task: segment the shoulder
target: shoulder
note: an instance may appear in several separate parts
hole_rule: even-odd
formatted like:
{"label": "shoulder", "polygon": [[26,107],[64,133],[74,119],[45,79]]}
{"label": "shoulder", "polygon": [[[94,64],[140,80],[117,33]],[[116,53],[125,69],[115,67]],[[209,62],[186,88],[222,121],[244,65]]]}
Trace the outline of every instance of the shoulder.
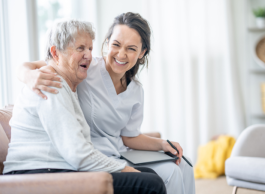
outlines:
{"label": "shoulder", "polygon": [[45,65],[47,66],[43,66],[39,69],[42,70],[49,70],[53,73],[56,73],[55,69],[51,66],[49,65]]}
{"label": "shoulder", "polygon": [[58,75],[58,77],[60,77],[62,81],[62,83],[61,81],[62,87],[60,88],[50,87],[55,89],[58,90],[58,93],[56,94],[51,93],[43,91],[42,91],[48,98],[48,99],[52,100],[59,99],[65,99],[64,102],[67,98],[67,96],[71,96],[73,92],[72,91],[70,87],[67,82],[63,79],[64,78]]}
{"label": "shoulder", "polygon": [[144,90],[142,84],[140,82],[133,80],[131,82],[133,90],[139,94],[139,93],[142,94],[144,93]]}
{"label": "shoulder", "polygon": [[100,65],[98,64],[100,64],[104,61],[103,57],[93,57],[89,67],[89,69],[95,67]]}
{"label": "shoulder", "polygon": [[138,100],[141,101],[145,100],[144,99],[144,90],[140,82],[138,82],[134,80],[132,80],[128,87],[129,92],[131,97],[133,97]]}

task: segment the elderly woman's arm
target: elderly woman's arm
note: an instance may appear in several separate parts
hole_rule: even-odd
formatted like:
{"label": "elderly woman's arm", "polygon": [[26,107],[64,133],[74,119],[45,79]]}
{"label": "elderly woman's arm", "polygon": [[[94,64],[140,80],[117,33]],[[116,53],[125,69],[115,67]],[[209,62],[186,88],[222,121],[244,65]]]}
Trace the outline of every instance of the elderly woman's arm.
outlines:
{"label": "elderly woman's arm", "polygon": [[26,62],[19,66],[17,70],[17,75],[18,79],[24,83],[32,90],[38,95],[44,99],[47,99],[47,96],[42,93],[41,90],[42,90],[47,92],[56,94],[59,91],[55,89],[47,86],[51,86],[59,88],[61,87],[61,82],[60,84],[61,79],[55,74],[48,69],[46,68],[42,68],[46,66],[46,62],[39,60],[41,61],[27,62]]}
{"label": "elderly woman's arm", "polygon": [[[37,109],[38,115],[43,126],[48,135],[51,142],[57,151],[64,159],[67,162],[77,170],[80,171],[98,171],[115,172],[120,171],[125,168],[125,164],[123,164],[113,159],[106,156],[94,148],[90,140],[89,128],[84,128],[86,121],[79,121],[83,119],[81,116],[80,111],[76,105],[79,101],[73,95],[72,91],[63,84],[63,87],[57,95],[45,93],[49,98],[49,100],[44,100],[40,98],[39,100]],[[75,99],[77,102],[75,104]]]}

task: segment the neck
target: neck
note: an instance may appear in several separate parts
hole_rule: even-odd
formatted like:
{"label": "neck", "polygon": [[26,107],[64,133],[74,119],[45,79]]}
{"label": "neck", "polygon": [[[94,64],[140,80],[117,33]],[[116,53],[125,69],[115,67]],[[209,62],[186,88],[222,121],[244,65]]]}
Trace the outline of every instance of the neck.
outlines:
{"label": "neck", "polygon": [[106,70],[108,71],[112,81],[116,89],[116,87],[118,87],[122,86],[121,81],[122,78],[122,83],[124,83],[127,81],[124,79],[123,78],[125,74],[118,74],[112,71],[111,67],[110,66],[106,61],[105,58],[104,58],[106,66]]}
{"label": "neck", "polygon": [[64,73],[60,68],[59,69],[57,65],[52,63],[53,64],[50,64],[54,69],[58,75],[60,75],[67,83],[73,92],[76,92],[77,86],[80,82],[72,81],[66,73]]}
{"label": "neck", "polygon": [[[104,58],[106,66],[106,70],[107,70],[111,78],[113,83],[116,90],[117,95],[118,94],[126,90],[127,86],[126,88],[126,79],[124,79],[124,75],[126,74],[118,74],[112,71],[111,67],[110,66],[106,61],[106,58]],[[121,82],[121,78],[122,80],[122,85]]]}

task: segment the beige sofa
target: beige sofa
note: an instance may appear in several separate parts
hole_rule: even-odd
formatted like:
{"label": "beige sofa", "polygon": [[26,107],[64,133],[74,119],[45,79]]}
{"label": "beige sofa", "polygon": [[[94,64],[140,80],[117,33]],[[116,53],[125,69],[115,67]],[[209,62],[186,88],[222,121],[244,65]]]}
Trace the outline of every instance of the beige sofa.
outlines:
{"label": "beige sofa", "polygon": [[[0,109],[0,194],[48,194],[46,193],[53,194],[83,194],[87,194],[91,193],[96,194],[109,194],[113,193],[113,188],[112,184],[113,180],[111,175],[105,172],[89,172],[67,173],[43,174],[21,175],[6,175],[2,176],[3,167],[3,163],[5,160],[7,154],[8,146],[11,136],[11,129],[9,125],[9,121],[12,115],[13,105],[8,105],[4,109]],[[145,135],[156,137],[160,137],[160,133],[149,133]]]}

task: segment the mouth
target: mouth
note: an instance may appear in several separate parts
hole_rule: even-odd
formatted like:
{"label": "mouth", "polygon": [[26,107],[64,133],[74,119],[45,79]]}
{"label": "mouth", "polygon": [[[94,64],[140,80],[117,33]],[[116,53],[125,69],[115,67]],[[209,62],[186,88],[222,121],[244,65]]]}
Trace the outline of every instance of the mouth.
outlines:
{"label": "mouth", "polygon": [[114,59],[114,60],[118,66],[124,66],[129,62],[122,62],[118,60],[115,58]]}
{"label": "mouth", "polygon": [[87,64],[81,64],[80,67],[82,67],[84,69],[88,69],[89,65]]}

